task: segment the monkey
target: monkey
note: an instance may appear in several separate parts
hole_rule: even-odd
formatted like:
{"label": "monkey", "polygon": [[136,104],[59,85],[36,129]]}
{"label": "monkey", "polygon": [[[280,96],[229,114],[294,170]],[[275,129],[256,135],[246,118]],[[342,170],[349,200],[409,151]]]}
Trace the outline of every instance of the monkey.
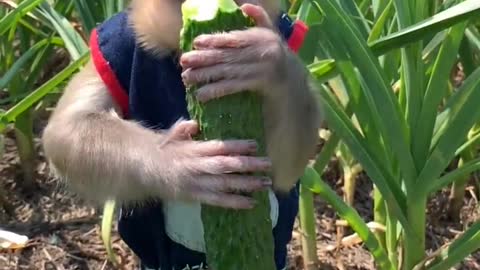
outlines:
{"label": "monkey", "polygon": [[[91,34],[92,58],[67,84],[42,134],[43,149],[53,174],[62,179],[77,194],[86,199],[96,202],[114,199],[126,205],[138,205],[130,208],[125,207],[119,225],[124,231],[123,238],[141,258],[143,269],[184,269],[185,265],[204,264],[204,243],[199,239],[188,241],[192,230],[202,230],[197,205],[204,204],[238,210],[251,209],[257,203],[247,194],[255,191],[270,190],[272,209],[276,209],[274,229],[276,237],[276,262],[278,270],[286,267],[286,246],[290,238],[294,219],[298,210],[296,186],[309,160],[315,154],[319,128],[323,120],[323,113],[316,92],[305,66],[284,40],[278,27],[282,12],[278,0],[236,0],[243,12],[254,20],[255,26],[247,29],[199,36],[194,41],[194,50],[186,53],[179,51],[179,40],[182,23],[180,0],[132,0],[127,9],[96,28]],[[195,95],[201,103],[250,89],[261,95],[266,141],[266,156],[257,156],[258,144],[253,140],[240,139],[197,141],[191,138],[200,132],[198,122],[189,119],[185,101],[185,85],[201,84]],[[178,232],[178,217],[188,218],[186,211],[192,211],[191,227]],[[194,254],[186,259],[174,259],[167,256],[173,250],[181,250],[180,254]],[[165,240],[151,240],[150,234],[153,227],[164,233],[153,233]],[[141,245],[147,246],[157,254],[149,254]],[[146,202],[152,199],[160,202],[150,206]],[[265,173],[269,176],[253,176],[255,172]],[[144,223],[153,224],[146,229]]]}

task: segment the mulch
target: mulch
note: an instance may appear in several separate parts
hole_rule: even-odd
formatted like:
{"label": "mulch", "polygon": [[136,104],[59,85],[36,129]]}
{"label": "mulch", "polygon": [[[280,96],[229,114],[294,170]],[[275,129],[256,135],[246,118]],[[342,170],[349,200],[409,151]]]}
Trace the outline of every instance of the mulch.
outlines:
{"label": "mulch", "polygon": [[[0,209],[0,227],[28,235],[31,239],[28,247],[15,253],[0,253],[0,270],[21,269],[44,269],[48,270],[87,269],[115,269],[108,261],[102,241],[99,234],[101,209],[96,209],[68,192],[60,182],[50,176],[37,139],[38,157],[36,182],[33,191],[25,192],[20,186],[21,181],[18,156],[11,134],[7,134],[5,154],[0,162],[0,185],[5,192],[6,201],[11,205],[6,211]],[[339,239],[337,233],[339,228],[337,224],[338,218],[332,208],[316,196],[315,201],[319,269],[332,269],[371,270],[375,269],[370,255],[363,245],[331,248],[337,246]],[[433,196],[429,203],[428,212],[427,244],[430,252],[445,244],[462,232],[464,228],[479,218],[480,214],[475,194],[471,192],[473,184],[467,186],[465,199],[461,214],[461,222],[454,222],[448,219],[445,211],[448,200],[448,189]],[[367,222],[372,220],[372,190],[371,183],[366,175],[362,174],[358,176],[355,203],[355,208]],[[290,270],[303,270],[301,240],[301,233],[297,222],[292,241],[289,247]],[[114,251],[126,269],[135,269],[138,263],[136,257],[113,230]],[[324,177],[341,196],[343,183],[336,161],[332,160]],[[457,269],[480,269],[480,253],[476,253],[466,259]],[[346,234],[352,232],[345,227]]]}

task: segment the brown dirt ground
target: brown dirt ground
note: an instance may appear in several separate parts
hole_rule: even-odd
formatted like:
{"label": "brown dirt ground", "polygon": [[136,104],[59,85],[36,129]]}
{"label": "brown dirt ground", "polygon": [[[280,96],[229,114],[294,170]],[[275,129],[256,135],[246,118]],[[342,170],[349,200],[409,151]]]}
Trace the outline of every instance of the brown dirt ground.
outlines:
{"label": "brown dirt ground", "polygon": [[[62,184],[48,175],[48,166],[44,161],[40,147],[37,145],[39,154],[37,170],[38,176],[34,192],[27,194],[17,185],[20,181],[18,159],[13,139],[10,134],[6,139],[6,152],[0,163],[0,186],[6,191],[6,199],[11,205],[10,214],[5,211],[0,211],[0,227],[28,235],[31,239],[28,247],[16,253],[0,253],[0,270],[27,269],[65,270],[70,269],[114,269],[106,259],[106,254],[99,233],[100,216],[101,211],[90,206],[67,192]],[[327,247],[337,244],[337,218],[332,208],[320,199],[316,198],[318,258],[320,262],[319,269],[335,269],[370,270],[374,269],[371,257],[362,245],[350,247],[341,247],[331,252]],[[429,205],[428,245],[431,251],[436,249],[454,237],[479,216],[476,196],[471,192],[472,186],[468,186],[460,223],[453,223],[446,218],[445,211],[449,192],[443,191],[433,198]],[[363,173],[358,178],[355,207],[366,220],[371,220],[372,201],[371,196],[371,184]],[[297,225],[289,248],[290,266],[289,270],[303,270],[301,253],[300,232]],[[134,269],[137,264],[135,257],[114,231],[114,249],[127,269]],[[324,176],[337,191],[342,195],[342,181],[335,163],[333,160]],[[469,257],[456,269],[480,269],[480,253]]]}

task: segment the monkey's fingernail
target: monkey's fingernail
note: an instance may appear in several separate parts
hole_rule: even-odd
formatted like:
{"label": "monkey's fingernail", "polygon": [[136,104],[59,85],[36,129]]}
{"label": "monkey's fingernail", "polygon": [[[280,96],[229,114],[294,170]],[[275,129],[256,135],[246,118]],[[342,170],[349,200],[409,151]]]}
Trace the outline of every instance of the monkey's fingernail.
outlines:
{"label": "monkey's fingernail", "polygon": [[185,71],[181,74],[182,79],[182,83],[183,82],[185,86],[189,87],[193,85],[189,77],[190,77],[189,74],[190,70],[189,69]]}
{"label": "monkey's fingernail", "polygon": [[191,62],[190,58],[186,57],[184,57],[183,59],[182,57],[181,64],[183,67],[188,66]]}
{"label": "monkey's fingernail", "polygon": [[273,185],[273,183],[271,179],[269,178],[265,178],[267,177],[263,178],[262,177],[262,182],[263,180],[262,185],[265,187],[269,187]]}
{"label": "monkey's fingernail", "polygon": [[256,141],[252,140],[249,140],[248,143],[248,145],[250,152],[256,152],[257,150],[258,145],[257,145]]}
{"label": "monkey's fingernail", "polygon": [[207,42],[207,38],[208,37],[200,35],[202,36],[199,36],[194,40],[193,45],[195,48],[200,47],[201,47],[205,46],[206,40]]}
{"label": "monkey's fingernail", "polygon": [[203,103],[208,101],[208,96],[205,94],[201,92],[197,92],[197,93],[196,97],[198,101]]}
{"label": "monkey's fingernail", "polygon": [[264,164],[268,164],[271,165],[271,160],[267,157],[263,158],[261,158],[261,160]]}

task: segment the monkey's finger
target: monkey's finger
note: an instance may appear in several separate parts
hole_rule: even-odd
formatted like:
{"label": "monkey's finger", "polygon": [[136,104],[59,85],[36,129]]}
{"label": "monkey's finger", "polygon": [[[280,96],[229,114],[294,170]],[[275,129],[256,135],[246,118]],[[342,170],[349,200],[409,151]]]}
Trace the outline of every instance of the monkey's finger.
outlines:
{"label": "monkey's finger", "polygon": [[256,157],[246,156],[217,156],[213,157],[200,158],[202,160],[196,160],[194,166],[198,168],[198,170],[211,174],[241,173],[254,172],[266,172],[270,170],[272,166],[271,161],[267,158]]}
{"label": "monkey's finger", "polygon": [[262,45],[267,44],[271,42],[279,43],[281,41],[281,37],[275,32],[270,29],[262,27],[254,27],[244,30],[235,30],[227,32],[218,33],[212,34],[206,34],[200,35],[194,39],[193,44],[194,48],[198,50],[208,49],[215,48],[244,48],[249,47],[253,45]]}
{"label": "monkey's finger", "polygon": [[[234,62],[228,57],[235,54],[229,53],[228,52],[229,49],[209,49],[207,50],[193,50],[185,53],[181,55],[180,60],[180,64],[183,69],[195,68],[203,66],[208,66],[220,63]],[[231,49],[235,51],[235,49]]]}
{"label": "monkey's finger", "polygon": [[256,37],[247,30],[237,31],[226,32],[214,34],[204,34],[200,35],[194,39],[193,44],[194,49],[218,48],[243,48],[251,45],[253,40],[252,37]]}
{"label": "monkey's finger", "polygon": [[189,69],[185,70],[182,74],[182,78],[185,84],[191,85],[196,84],[214,82],[220,80],[226,80],[246,78],[251,78],[259,74],[264,73],[263,71],[268,69],[270,63],[265,63],[237,64],[221,64],[195,69]]}
{"label": "monkey's finger", "polygon": [[217,193],[209,191],[197,191],[193,196],[195,200],[197,200],[202,203],[210,205],[224,208],[237,209],[251,209],[255,207],[256,201],[251,198],[244,196],[231,194]]}
{"label": "monkey's finger", "polygon": [[250,193],[252,192],[265,190],[268,188],[272,187],[272,180],[266,177],[256,176],[239,175],[233,174],[225,174],[227,175],[215,176],[203,176],[198,180],[203,186],[203,187],[213,191],[230,192],[246,192]]}
{"label": "monkey's finger", "polygon": [[239,155],[252,154],[256,153],[257,149],[257,143],[253,140],[226,140],[222,141],[218,140],[211,140],[213,141],[200,142],[196,142],[192,148],[191,151],[201,156],[207,156],[230,155]]}
{"label": "monkey's finger", "polygon": [[183,140],[190,139],[192,135],[194,135],[199,132],[199,127],[197,122],[193,120],[183,120],[176,122],[172,127],[169,134],[169,139],[174,140]]}
{"label": "monkey's finger", "polygon": [[273,25],[266,11],[261,6],[250,4],[243,4],[240,8],[243,12],[246,15],[252,18],[255,22],[257,26],[262,27],[273,29]]}
{"label": "monkey's finger", "polygon": [[180,59],[180,64],[184,70],[211,66],[221,64],[244,63],[253,63],[251,62],[259,63],[259,60],[271,58],[271,50],[265,50],[263,45],[262,47],[252,47],[240,50],[238,48],[212,49],[208,48],[200,50],[195,50],[184,53]]}
{"label": "monkey's finger", "polygon": [[242,78],[240,79],[228,80],[224,80],[205,85],[199,88],[196,93],[196,98],[201,102],[206,102],[210,100],[216,99],[224,96],[234,94],[243,91],[246,89],[253,91],[260,90],[262,84],[260,80],[255,78],[254,79]]}

